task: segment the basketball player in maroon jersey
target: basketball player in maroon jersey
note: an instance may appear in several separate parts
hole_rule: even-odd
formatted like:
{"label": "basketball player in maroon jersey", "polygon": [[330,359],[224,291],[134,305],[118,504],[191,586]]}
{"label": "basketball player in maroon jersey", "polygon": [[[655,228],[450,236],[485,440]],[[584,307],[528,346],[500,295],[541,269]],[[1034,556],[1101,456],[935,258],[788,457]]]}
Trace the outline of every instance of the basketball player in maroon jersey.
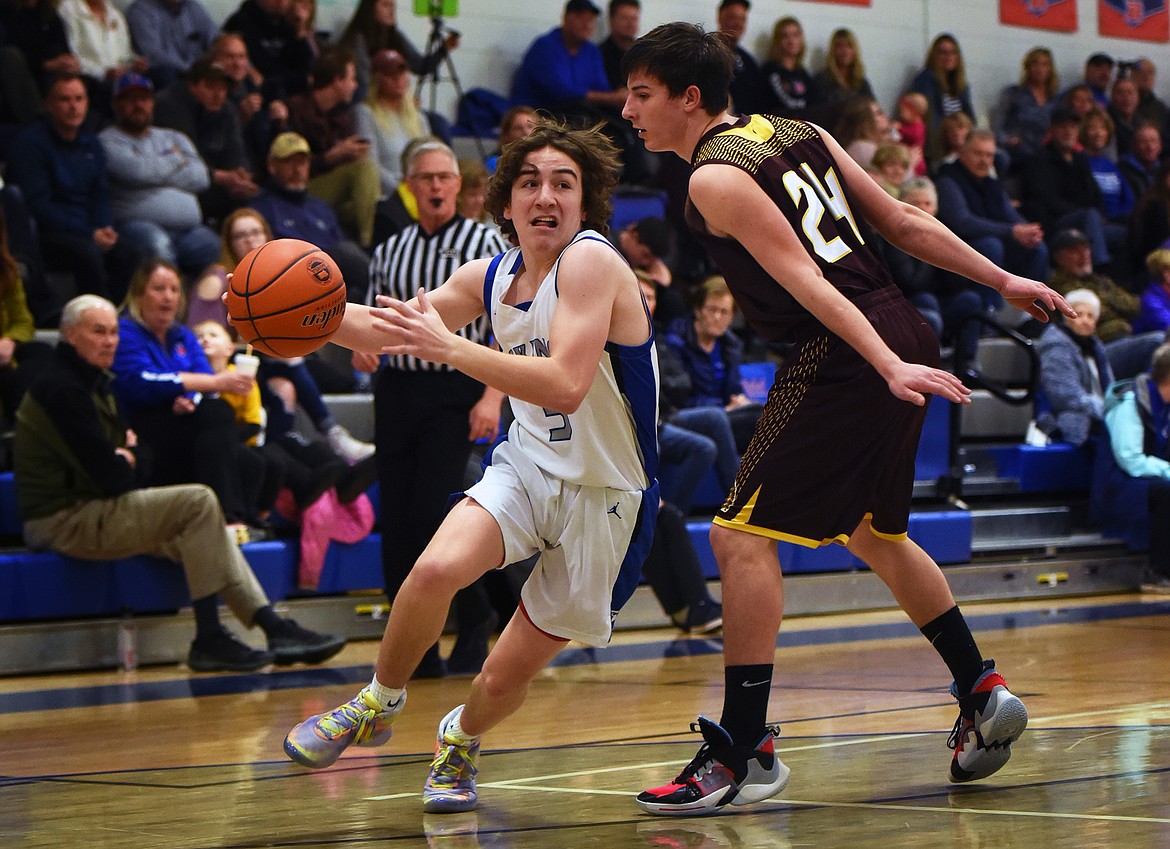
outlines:
{"label": "basketball player in maroon jersey", "polygon": [[951,669],[960,715],[950,739],[952,782],[980,779],[1003,767],[1028,720],[1023,703],[1008,691],[992,660],[984,660],[937,564],[907,536],[914,461],[929,394],[962,404],[969,393],[957,377],[938,368],[939,340],[900,292],[874,247],[870,226],[902,250],[1000,291],[1008,303],[1044,321],[1049,310],[1075,315],[1060,296],[1042,284],[1007,273],[968,247],[935,219],[890,197],[828,134],[808,123],[766,116],[735,116],[726,110],[734,57],[719,36],[687,23],[660,25],[633,45],[623,63],[630,91],[623,112],[651,151],[672,151],[692,164],[686,215],[688,225],[720,266],[747,321],[765,339],[794,343],[793,352],[778,372],[763,414],[726,501],[714,519],[710,538],[723,576],[725,703],[719,724],[701,716],[694,727],[705,739],[697,756],[672,783],[640,793],[638,804],[656,814],[696,814],[759,801],[782,791],[790,772],[774,754],[775,730],[765,725],[776,640],[783,612],[783,588],[775,540],[786,540],[813,547],[835,542],[845,545],[880,577]]}

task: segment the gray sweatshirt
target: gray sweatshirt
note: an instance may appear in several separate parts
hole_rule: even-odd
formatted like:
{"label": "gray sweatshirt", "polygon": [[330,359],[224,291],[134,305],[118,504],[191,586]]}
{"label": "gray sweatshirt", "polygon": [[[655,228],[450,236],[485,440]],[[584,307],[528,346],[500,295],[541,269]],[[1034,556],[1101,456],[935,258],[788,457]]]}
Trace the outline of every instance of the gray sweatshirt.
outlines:
{"label": "gray sweatshirt", "polygon": [[202,216],[197,194],[210,185],[209,171],[189,137],[175,130],[153,127],[142,137],[132,136],[111,125],[98,134],[107,159],[111,204],[116,224],[128,220],[147,220],[169,229],[188,230],[200,224]]}

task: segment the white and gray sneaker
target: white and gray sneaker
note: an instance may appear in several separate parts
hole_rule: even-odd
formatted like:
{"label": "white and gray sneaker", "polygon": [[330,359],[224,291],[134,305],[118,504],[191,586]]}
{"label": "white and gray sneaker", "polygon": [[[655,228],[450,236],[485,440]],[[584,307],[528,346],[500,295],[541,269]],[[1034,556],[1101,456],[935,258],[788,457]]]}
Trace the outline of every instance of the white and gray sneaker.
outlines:
{"label": "white and gray sneaker", "polygon": [[335,424],[328,429],[325,435],[332,451],[352,466],[375,453],[375,447],[372,443],[363,442],[355,438],[340,424]]}

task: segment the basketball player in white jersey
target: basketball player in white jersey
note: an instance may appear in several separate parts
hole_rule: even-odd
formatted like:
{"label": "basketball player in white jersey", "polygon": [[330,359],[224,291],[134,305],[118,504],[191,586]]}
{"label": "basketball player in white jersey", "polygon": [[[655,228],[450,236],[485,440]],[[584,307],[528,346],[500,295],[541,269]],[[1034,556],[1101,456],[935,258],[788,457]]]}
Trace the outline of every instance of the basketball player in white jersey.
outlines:
{"label": "basketball player in white jersey", "polygon": [[[615,150],[602,134],[544,122],[528,137],[506,147],[486,199],[504,234],[520,246],[495,258],[467,263],[440,288],[406,303],[379,297],[380,310],[351,305],[335,341],[359,351],[410,355],[449,365],[510,395],[516,418],[506,440],[495,447],[484,477],[452,509],[395,598],[372,682],[347,704],[298,724],[285,739],[285,751],[294,761],[313,768],[329,766],[349,744],[378,745],[390,738],[390,724],[404,705],[406,683],[427,648],[439,638],[453,594],[488,571],[538,554],[537,565],[522,591],[520,607],[493,648],[466,701],[440,722],[436,757],[424,789],[424,811],[461,812],[476,806],[475,763],[482,734],[521,707],[532,679],[571,639],[601,647],[609,641],[613,616],[633,591],[651,539],[658,505],[656,425],[658,381],[649,316],[632,270],[602,235],[610,213],[609,193],[616,180]],[[473,344],[453,333],[487,310],[500,351]]]}

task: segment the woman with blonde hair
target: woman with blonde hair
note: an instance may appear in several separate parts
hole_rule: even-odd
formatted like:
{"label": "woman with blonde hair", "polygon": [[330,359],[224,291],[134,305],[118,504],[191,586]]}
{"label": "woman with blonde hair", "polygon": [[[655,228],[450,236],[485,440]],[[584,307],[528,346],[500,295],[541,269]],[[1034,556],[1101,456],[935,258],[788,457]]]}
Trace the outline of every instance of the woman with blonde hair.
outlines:
{"label": "woman with blonde hair", "polygon": [[1010,156],[1013,168],[1017,168],[1040,149],[1048,130],[1053,110],[1057,102],[1058,80],[1051,51],[1044,47],[1036,47],[1027,52],[1022,61],[1019,82],[1004,89],[996,113],[995,128],[998,145]]}
{"label": "woman with blonde hair", "polygon": [[430,120],[418,107],[410,91],[412,77],[406,59],[397,50],[387,49],[376,54],[371,61],[372,80],[370,90],[365,102],[358,105],[356,111],[356,127],[358,134],[370,140],[372,145],[372,155],[378,166],[383,198],[392,195],[403,180],[402,153],[413,140],[432,135],[433,131]]}
{"label": "woman with blonde hair", "polygon": [[806,45],[802,26],[794,16],[784,16],[779,19],[774,26],[770,45],[766,60],[761,69],[766,84],[763,92],[764,112],[790,118],[804,118],[808,116],[810,105],[809,100],[812,87],[812,77],[804,64]]}
{"label": "woman with blonde hair", "polygon": [[874,98],[874,92],[866,76],[859,43],[854,33],[846,28],[839,28],[831,34],[827,53],[825,69],[813,76],[811,101],[816,104],[817,122],[824,126],[836,126],[846,102],[859,97]]}

